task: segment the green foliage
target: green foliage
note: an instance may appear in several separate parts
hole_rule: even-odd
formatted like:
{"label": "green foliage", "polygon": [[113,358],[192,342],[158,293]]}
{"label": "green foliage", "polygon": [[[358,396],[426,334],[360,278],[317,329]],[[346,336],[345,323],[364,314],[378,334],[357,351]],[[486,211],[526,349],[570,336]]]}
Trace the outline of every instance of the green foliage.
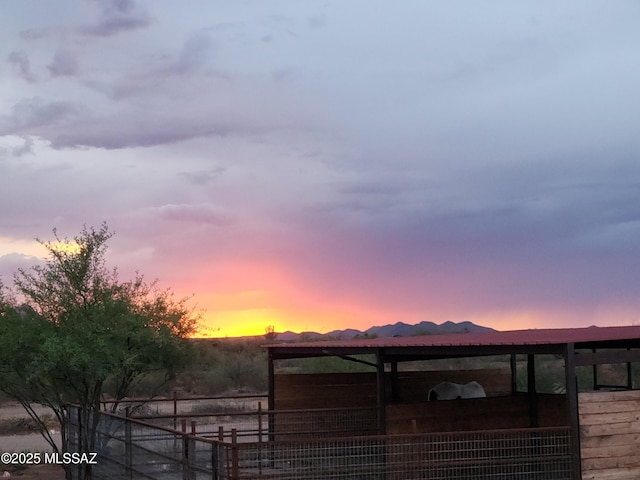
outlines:
{"label": "green foliage", "polygon": [[234,339],[224,339],[222,340],[197,340],[199,353],[197,363],[187,370],[186,375],[182,374],[179,379],[181,388],[194,395],[211,395],[238,391],[261,392],[266,391],[268,382],[266,353],[262,347],[262,340]]}
{"label": "green foliage", "polygon": [[[369,372],[375,372],[375,367],[362,363],[351,361],[339,357],[329,356],[324,357],[320,357],[293,359],[281,362],[280,366],[292,372],[299,373],[346,373]],[[354,355],[353,358],[371,363],[375,363],[375,357],[371,355]]]}
{"label": "green foliage", "polygon": [[[83,424],[86,451],[94,451],[91,412],[99,410],[101,401],[106,395],[117,401],[129,395],[138,382],[158,372],[163,372],[157,379],[160,385],[189,361],[191,353],[187,336],[195,330],[197,319],[186,305],[186,299],[176,300],[169,290],[157,290],[155,283],[147,284],[139,273],[132,281],[120,281],[116,269],[108,270],[105,265],[106,243],[112,235],[104,223],[99,230],[85,229],[71,241],[59,238],[54,230],[55,242],[41,242],[49,254],[49,260],[28,270],[19,270],[14,277],[14,290],[0,287],[0,390],[21,402],[37,422],[38,417],[29,405],[37,403],[51,407],[61,424],[65,422],[64,404],[69,403],[79,404],[87,416]],[[58,450],[47,431],[45,423],[40,422],[45,438]]]}

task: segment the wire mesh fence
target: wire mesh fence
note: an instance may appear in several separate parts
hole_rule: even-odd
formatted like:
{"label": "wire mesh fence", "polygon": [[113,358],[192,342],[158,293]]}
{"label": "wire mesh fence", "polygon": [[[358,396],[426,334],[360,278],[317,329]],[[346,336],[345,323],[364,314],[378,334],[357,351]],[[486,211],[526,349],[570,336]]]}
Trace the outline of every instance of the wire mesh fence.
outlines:
{"label": "wire mesh fence", "polygon": [[[569,427],[381,436],[369,434],[348,437],[343,434],[310,436],[304,433],[309,426],[302,423],[298,433],[275,433],[281,412],[262,412],[263,432],[254,437],[242,436],[238,429],[221,425],[215,436],[199,430],[197,422],[182,418],[178,429],[107,413],[98,413],[95,449],[98,454],[98,463],[93,470],[95,479],[222,480],[451,480],[455,479],[566,480],[572,479],[571,434]],[[71,406],[68,451],[79,451],[81,427],[73,420],[78,417]],[[280,428],[305,415],[298,411],[296,416],[286,417]],[[322,419],[336,413],[335,420],[339,420],[344,412],[324,412]],[[320,411],[306,412],[309,418],[320,417]]]}
{"label": "wire mesh fence", "polygon": [[[218,478],[213,471],[216,460],[225,454],[219,451],[221,443],[202,438],[190,431],[180,431],[156,425],[150,425],[138,420],[100,411],[97,416],[94,450],[97,455],[97,464],[92,466],[93,476],[96,480],[118,479],[197,480]],[[82,428],[78,421],[79,416],[77,407],[70,406],[68,410],[69,418],[69,430],[67,450],[72,453],[80,451]],[[80,476],[72,470],[75,479]]]}
{"label": "wire mesh fence", "polygon": [[431,480],[498,479],[521,480],[568,480],[572,478],[572,470],[569,428],[537,429],[386,436],[371,436],[290,442],[274,442],[267,444],[249,444],[225,445],[227,457],[236,458],[235,469],[224,470],[219,478],[226,480],[255,479],[300,480],[401,480],[420,479]]}

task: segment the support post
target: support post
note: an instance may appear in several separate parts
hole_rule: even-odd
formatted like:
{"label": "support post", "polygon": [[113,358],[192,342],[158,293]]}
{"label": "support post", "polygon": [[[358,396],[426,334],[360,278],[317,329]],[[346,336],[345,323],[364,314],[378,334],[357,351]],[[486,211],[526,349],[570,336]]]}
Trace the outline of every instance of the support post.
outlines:
{"label": "support post", "polygon": [[127,419],[125,423],[125,464],[126,478],[129,480],[133,480],[133,471],[132,444],[132,440],[131,423],[129,419],[130,413],[130,408],[128,405],[125,409],[125,415]]}
{"label": "support post", "polygon": [[177,397],[178,395],[176,390],[174,390],[173,393],[173,429],[176,430],[177,428],[177,410],[178,412],[177,404],[178,402]]}
{"label": "support post", "polygon": [[188,465],[189,459],[189,448],[187,438],[187,420],[183,418],[181,421],[181,428],[182,450],[182,480],[189,480],[189,469]]}
{"label": "support post", "polygon": [[566,345],[564,354],[565,360],[565,383],[567,398],[568,411],[571,428],[571,439],[573,480],[579,480],[582,478],[581,469],[580,439],[579,405],[578,396],[577,381],[575,369],[575,348],[573,342]]}
{"label": "support post", "polygon": [[269,349],[268,362],[268,410],[273,411],[275,408],[275,383],[274,360],[271,352]]}
{"label": "support post", "polygon": [[[592,366],[593,391],[597,390],[601,389],[600,388],[598,381],[598,366],[595,362]],[[595,354],[596,353],[596,349],[594,347],[591,351]]]}
{"label": "support post", "polygon": [[[627,372],[627,389],[632,391],[633,387],[632,364],[629,360],[626,364]],[[631,350],[627,347],[627,351]]]}
{"label": "support post", "polygon": [[385,374],[383,354],[380,348],[376,353],[377,375],[377,401],[378,413],[377,417],[378,423],[378,434],[384,435],[386,431],[386,401]]}
{"label": "support post", "polygon": [[269,350],[268,355],[268,410],[267,414],[268,420],[268,430],[269,434],[268,438],[271,443],[275,440],[275,432],[274,417],[273,413],[275,409],[275,376],[274,361],[271,350]]}
{"label": "support post", "polygon": [[258,402],[258,457],[259,475],[262,475],[262,436],[263,432],[262,417],[263,413],[262,408],[262,402]]}
{"label": "support post", "polygon": [[231,459],[231,480],[238,480],[239,476],[239,461],[237,437],[237,430],[232,428],[232,436]]}
{"label": "support post", "polygon": [[511,383],[511,393],[512,395],[516,393],[517,393],[517,355],[513,353],[510,356]]}
{"label": "support post", "polygon": [[534,428],[538,427],[538,402],[536,385],[535,354],[528,354],[527,360],[528,396],[530,423],[530,427]]}
{"label": "support post", "polygon": [[391,361],[391,393],[392,403],[397,403],[399,397],[399,393],[398,391],[399,387],[398,374],[398,361]]}
{"label": "support post", "polygon": [[275,464],[274,446],[273,443],[275,440],[275,418],[274,414],[275,408],[275,371],[273,355],[271,349],[268,349],[268,402],[267,417],[268,441],[270,445],[269,462],[271,468],[273,468]]}

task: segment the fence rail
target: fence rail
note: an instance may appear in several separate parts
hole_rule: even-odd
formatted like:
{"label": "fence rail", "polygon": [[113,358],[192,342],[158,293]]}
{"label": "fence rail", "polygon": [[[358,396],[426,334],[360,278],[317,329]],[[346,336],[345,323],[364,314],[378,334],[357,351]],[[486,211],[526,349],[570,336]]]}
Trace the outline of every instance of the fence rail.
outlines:
{"label": "fence rail", "polygon": [[377,433],[377,408],[373,407],[267,411],[262,408],[262,403],[258,402],[256,410],[240,412],[231,410],[219,411],[212,409],[207,413],[189,413],[173,415],[146,415],[134,414],[129,416],[149,424],[178,429],[186,422],[191,432],[206,438],[214,438],[222,441],[231,439],[231,431],[235,428],[237,440],[248,442],[268,440],[278,440],[327,437],[372,435]]}
{"label": "fence rail", "polygon": [[[571,434],[569,427],[380,436],[369,434],[346,436],[342,433],[311,436],[304,433],[309,426],[301,423],[297,432],[285,431],[286,426],[295,426],[296,419],[303,421],[304,412],[266,412],[260,412],[264,428],[258,436],[242,436],[240,429],[222,427],[223,433],[209,436],[187,418],[181,418],[177,430],[166,424],[150,424],[148,419],[136,419],[108,413],[99,413],[96,447],[99,463],[94,469],[95,479],[222,480],[451,480],[455,479],[568,480],[572,479]],[[70,407],[69,451],[78,451],[80,428],[73,418],[79,418],[74,407]],[[331,426],[338,424],[344,413],[335,410],[306,412],[307,418],[335,418]],[[364,419],[369,415],[364,408],[360,413]]]}

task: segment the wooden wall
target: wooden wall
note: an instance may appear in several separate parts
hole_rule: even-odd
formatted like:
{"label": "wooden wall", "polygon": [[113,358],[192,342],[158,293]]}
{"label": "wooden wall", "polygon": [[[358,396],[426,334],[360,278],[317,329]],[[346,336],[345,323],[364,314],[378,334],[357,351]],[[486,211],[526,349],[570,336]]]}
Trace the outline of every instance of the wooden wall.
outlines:
{"label": "wooden wall", "polygon": [[[386,410],[387,434],[419,433],[520,428],[526,428],[530,426],[529,404],[525,393],[511,396],[429,402],[419,404],[389,405]],[[565,395],[538,395],[538,421],[540,427],[561,426],[570,425]]]}
{"label": "wooden wall", "polygon": [[610,392],[598,391],[579,394],[579,414],[581,433],[582,480],[640,480],[640,391],[624,391]]}
{"label": "wooden wall", "polygon": [[[276,375],[274,388],[275,410],[329,408],[369,407],[377,405],[376,388],[376,373],[361,373],[297,374]],[[442,381],[464,383],[475,380],[483,386],[488,396],[511,395],[511,376],[509,370],[497,369],[485,370],[456,370],[399,372],[395,389],[396,397],[392,398],[391,374],[387,371],[385,379],[387,394],[387,403],[421,403],[426,401],[429,389]]]}
{"label": "wooden wall", "polygon": [[377,406],[376,387],[376,373],[333,373],[331,374],[298,374],[276,375],[274,389],[275,410],[331,408],[370,407]]}

